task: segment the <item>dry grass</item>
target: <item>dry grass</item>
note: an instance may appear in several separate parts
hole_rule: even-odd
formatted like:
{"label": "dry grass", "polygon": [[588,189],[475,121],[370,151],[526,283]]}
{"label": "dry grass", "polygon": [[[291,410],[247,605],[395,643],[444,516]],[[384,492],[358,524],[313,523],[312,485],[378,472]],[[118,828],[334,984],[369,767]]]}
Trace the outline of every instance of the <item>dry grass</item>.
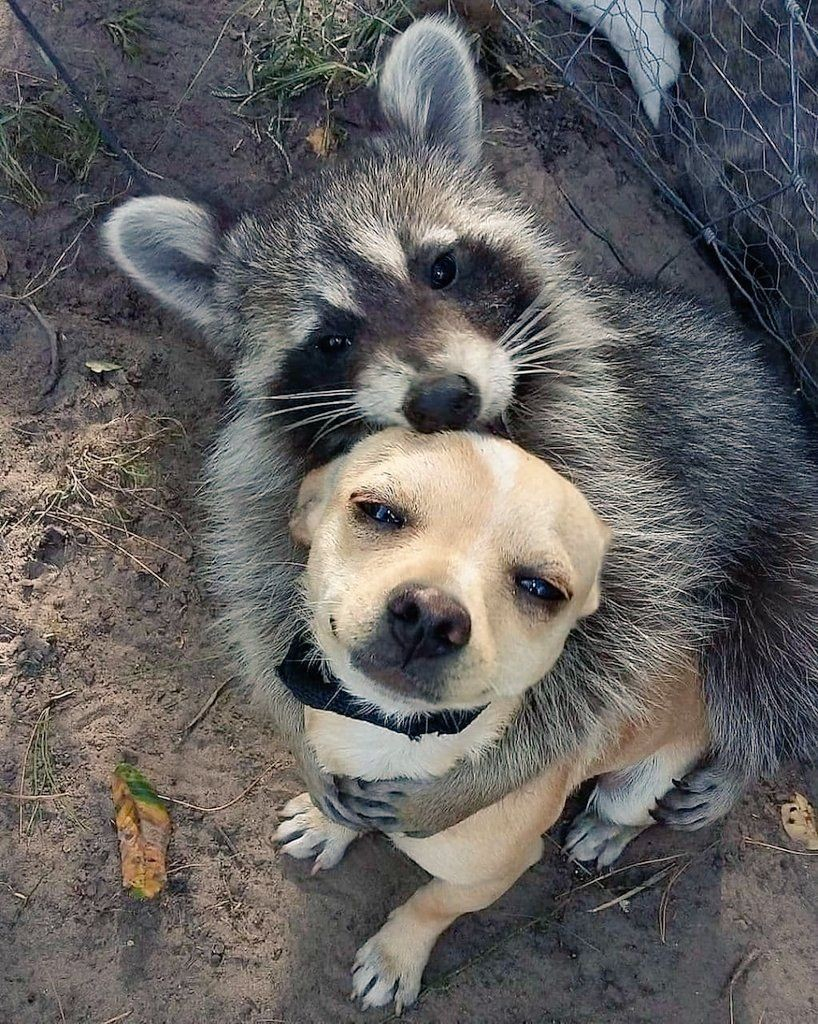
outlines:
{"label": "dry grass", "polygon": [[[51,721],[52,709],[62,700],[72,695],[74,691],[66,691],[49,699],[37,717],[28,742],[21,770],[19,821],[19,829],[21,837],[29,833],[43,812],[43,797],[48,797],[53,808],[64,813],[75,824],[84,828],[71,803],[62,793],[51,745]],[[25,818],[26,805],[33,802],[27,822]]]}
{"label": "dry grass", "polygon": [[75,532],[86,532],[98,542],[124,555],[163,585],[165,580],[131,549],[135,543],[183,561],[182,556],[135,532],[132,524],[139,515],[151,510],[169,517],[185,529],[178,516],[160,504],[159,478],[154,455],[160,446],[184,436],[182,425],[171,419],[140,416],[127,416],[106,424],[66,459],[60,486],[44,494],[38,506],[30,511],[28,518],[38,524],[55,524]]}
{"label": "dry grass", "polygon": [[393,33],[398,25],[411,20],[411,10],[405,0],[394,0],[371,11],[349,0],[263,0],[251,20],[251,25],[239,35],[243,46],[243,86],[222,91],[220,95],[235,101],[239,113],[257,123],[263,132],[279,143],[290,103],[308,90],[318,87],[324,90],[329,113],[334,99],[374,80],[376,60],[382,41]]}
{"label": "dry grass", "polygon": [[76,182],[85,182],[101,147],[101,139],[98,129],[69,104],[62,89],[43,82],[22,88],[18,80],[17,96],[13,102],[0,104],[0,185],[3,191],[0,195],[33,210],[39,209],[47,201],[47,191],[42,181],[64,174]]}

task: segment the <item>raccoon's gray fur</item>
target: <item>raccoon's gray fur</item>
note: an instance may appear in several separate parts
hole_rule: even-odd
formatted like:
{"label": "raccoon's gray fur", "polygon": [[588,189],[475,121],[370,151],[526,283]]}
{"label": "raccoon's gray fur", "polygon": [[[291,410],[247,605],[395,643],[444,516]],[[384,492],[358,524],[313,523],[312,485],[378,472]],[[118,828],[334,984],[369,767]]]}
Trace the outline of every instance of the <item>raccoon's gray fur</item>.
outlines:
{"label": "raccoon's gray fur", "polygon": [[[772,326],[793,348],[794,369],[818,411],[818,13],[818,4],[802,3],[806,24],[815,32],[811,46],[805,29],[794,21],[790,40],[788,5],[782,0],[740,0],[735,4],[704,0],[669,0],[667,26],[679,39],[683,67],[662,123],[670,157],[683,173],[682,194],[694,213],[706,224],[713,223],[716,237],[741,258],[748,280],[741,282],[772,314]],[[794,111],[791,68],[795,71],[798,100]],[[797,148],[797,167],[792,163]]]}
{"label": "raccoon's gray fur", "polygon": [[[105,230],[115,260],[151,293],[198,325],[234,367],[231,415],[209,459],[206,494],[211,516],[211,581],[224,602],[228,635],[246,678],[268,698],[282,735],[292,744],[314,794],[325,785],[301,739],[302,714],[275,674],[299,617],[299,555],[291,547],[287,524],[301,476],[369,430],[393,422],[502,429],[576,482],[614,532],[600,611],[573,634],[558,665],[535,690],[500,744],[435,782],[384,790],[397,809],[391,827],[435,831],[492,802],[571,749],[601,721],[641,715],[657,680],[691,656],[701,660],[714,739],[713,765],[690,781],[666,816],[671,824],[694,827],[730,806],[743,781],[775,770],[781,758],[815,756],[818,712],[818,545],[816,464],[798,412],[735,325],[682,299],[640,287],[594,285],[579,276],[529,209],[500,192],[479,160],[479,117],[474,71],[459,32],[442,19],[423,19],[393,45],[382,79],[381,100],[392,129],[365,154],[289,187],[270,209],[245,216],[224,234],[204,209],[172,199],[133,199],[114,213]],[[368,810],[352,796],[346,804],[365,821]],[[709,799],[687,797],[717,780]],[[451,392],[468,379],[471,398]]]}

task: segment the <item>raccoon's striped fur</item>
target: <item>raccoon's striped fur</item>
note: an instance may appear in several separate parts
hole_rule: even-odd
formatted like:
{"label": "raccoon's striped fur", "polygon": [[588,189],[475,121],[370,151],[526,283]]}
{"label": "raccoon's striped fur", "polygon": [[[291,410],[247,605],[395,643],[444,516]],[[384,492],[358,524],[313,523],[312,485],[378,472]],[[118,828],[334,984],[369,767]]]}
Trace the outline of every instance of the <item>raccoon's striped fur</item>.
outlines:
{"label": "raccoon's striped fur", "polygon": [[198,325],[233,365],[234,395],[229,419],[209,459],[206,494],[211,516],[211,581],[224,604],[228,634],[245,676],[268,699],[279,727],[301,760],[310,788],[322,783],[301,740],[302,714],[275,674],[299,615],[299,555],[290,544],[287,523],[302,474],[379,425],[400,423],[499,428],[570,477],[614,531],[600,611],[573,634],[557,667],[539,685],[501,744],[441,779],[412,788],[389,787],[398,811],[394,827],[434,831],[499,798],[605,724],[642,714],[658,679],[692,656],[701,661],[714,740],[713,764],[688,787],[712,786],[710,796],[691,802],[682,790],[669,823],[692,827],[726,810],[746,779],[774,771],[782,758],[814,756],[818,715],[818,489],[814,456],[797,410],[735,325],[680,298],[645,288],[592,284],[578,275],[531,210],[500,192],[479,160],[479,112],[474,71],[461,35],[446,21],[425,18],[393,45],[380,89],[391,128],[367,153],[291,186],[270,209],[248,215],[223,234],[204,208],[170,199],[131,199],[107,223],[107,240],[114,259],[143,286]]}

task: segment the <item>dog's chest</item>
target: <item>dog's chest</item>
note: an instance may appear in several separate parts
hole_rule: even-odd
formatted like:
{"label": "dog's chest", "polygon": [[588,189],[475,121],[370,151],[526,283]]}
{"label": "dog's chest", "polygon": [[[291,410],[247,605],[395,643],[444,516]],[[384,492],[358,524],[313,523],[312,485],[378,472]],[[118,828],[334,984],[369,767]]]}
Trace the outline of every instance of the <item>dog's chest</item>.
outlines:
{"label": "dog's chest", "polygon": [[451,735],[429,735],[415,739],[369,723],[305,707],[305,731],[319,762],[329,772],[370,780],[400,777],[417,778],[444,774],[461,758],[475,755],[498,737],[516,707],[516,700],[491,703],[463,732]]}

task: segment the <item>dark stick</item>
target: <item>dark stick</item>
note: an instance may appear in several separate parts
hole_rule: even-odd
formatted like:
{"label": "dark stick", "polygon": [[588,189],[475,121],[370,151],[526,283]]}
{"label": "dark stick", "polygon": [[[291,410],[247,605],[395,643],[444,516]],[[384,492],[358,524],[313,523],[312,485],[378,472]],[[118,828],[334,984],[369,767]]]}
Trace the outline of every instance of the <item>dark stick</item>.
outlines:
{"label": "dark stick", "polygon": [[134,159],[121,144],[113,131],[106,126],[66,68],[52,47],[18,4],[17,0],[6,0],[9,6],[27,33],[44,53],[53,66],[58,76],[67,87],[76,104],[87,118],[94,124],[108,148],[125,164],[140,189],[151,194],[155,191],[146,174]]}

